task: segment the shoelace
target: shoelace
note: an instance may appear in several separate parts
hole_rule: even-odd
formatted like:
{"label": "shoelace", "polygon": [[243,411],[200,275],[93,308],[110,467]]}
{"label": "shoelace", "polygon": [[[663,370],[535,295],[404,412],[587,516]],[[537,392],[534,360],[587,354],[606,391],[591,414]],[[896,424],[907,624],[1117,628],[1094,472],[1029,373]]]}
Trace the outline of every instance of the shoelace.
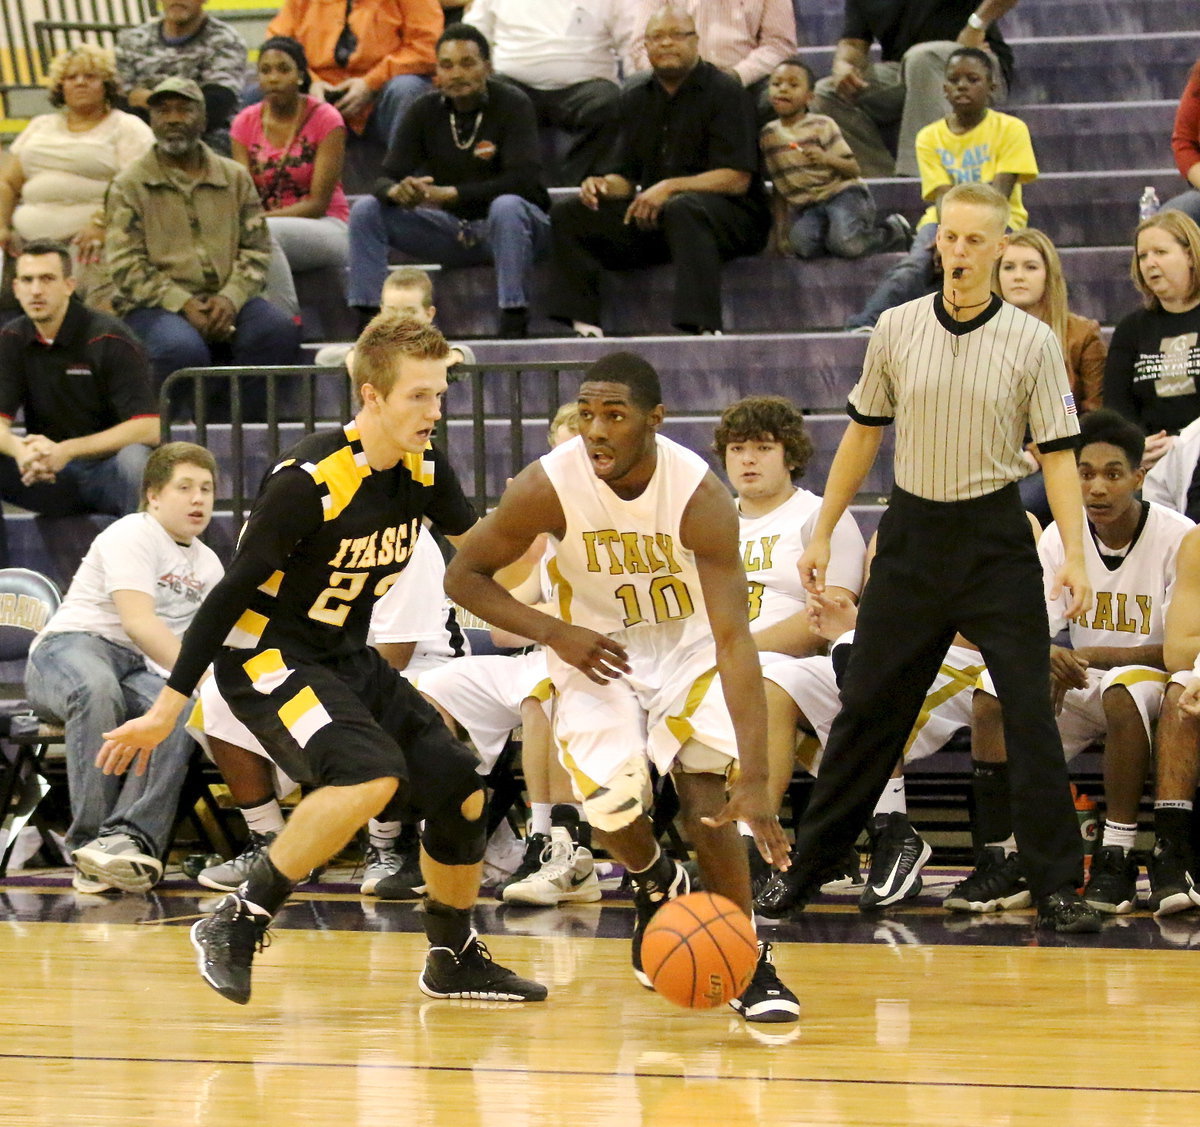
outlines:
{"label": "shoelace", "polygon": [[540,876],[545,879],[554,879],[573,869],[577,845],[573,842],[552,842],[542,850]]}

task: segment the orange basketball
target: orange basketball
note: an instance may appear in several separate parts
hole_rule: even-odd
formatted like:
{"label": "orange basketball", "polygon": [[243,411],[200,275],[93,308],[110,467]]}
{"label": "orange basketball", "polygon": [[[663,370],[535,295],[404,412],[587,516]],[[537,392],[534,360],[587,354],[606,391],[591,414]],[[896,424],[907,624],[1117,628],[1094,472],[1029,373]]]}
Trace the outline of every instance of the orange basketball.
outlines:
{"label": "orange basketball", "polygon": [[757,940],[751,921],[732,901],[720,895],[697,891],[669,901],[654,914],[644,932],[641,951],[643,969],[657,992],[670,1001],[685,1008],[704,1009],[719,1006],[742,994],[753,976],[758,957]]}

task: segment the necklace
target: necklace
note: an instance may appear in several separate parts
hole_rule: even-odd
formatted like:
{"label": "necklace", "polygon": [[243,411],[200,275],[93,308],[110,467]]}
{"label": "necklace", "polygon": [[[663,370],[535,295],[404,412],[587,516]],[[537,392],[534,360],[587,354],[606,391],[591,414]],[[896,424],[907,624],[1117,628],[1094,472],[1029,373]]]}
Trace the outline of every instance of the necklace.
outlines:
{"label": "necklace", "polygon": [[456,111],[450,110],[450,122],[453,141],[457,149],[465,151],[469,149],[474,145],[482,120],[483,113],[482,109],[475,111],[475,120],[469,136],[465,141],[460,137]]}

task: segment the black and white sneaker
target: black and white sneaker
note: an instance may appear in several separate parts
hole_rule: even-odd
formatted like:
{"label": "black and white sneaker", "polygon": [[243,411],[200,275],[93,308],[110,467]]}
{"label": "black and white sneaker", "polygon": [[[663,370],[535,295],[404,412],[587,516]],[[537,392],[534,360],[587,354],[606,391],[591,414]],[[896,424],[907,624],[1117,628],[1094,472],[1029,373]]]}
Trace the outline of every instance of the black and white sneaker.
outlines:
{"label": "black and white sneaker", "polygon": [[1107,914],[1126,914],[1135,906],[1138,865],[1135,855],[1119,845],[1099,847],[1096,851],[1091,862],[1088,880],[1083,895],[1084,900],[1093,907]]}
{"label": "black and white sneaker", "polygon": [[190,933],[192,943],[198,955],[198,969],[207,983],[224,997],[243,1006],[251,998],[251,967],[254,953],[268,945],[269,916],[235,894],[229,894],[220,900],[212,914],[194,924]]}
{"label": "black and white sneaker", "polygon": [[768,942],[760,941],[758,962],[751,982],[741,996],[730,1001],[729,1005],[748,1022],[774,1023],[794,1022],[798,1020],[800,1011],[799,1002],[793,992],[780,981],[771,955],[772,945]]}
{"label": "black and white sneaker", "polygon": [[400,846],[397,851],[400,862],[399,867],[386,875],[381,876],[374,885],[373,895],[380,900],[419,900],[425,891],[424,877],[420,865],[420,841],[414,840]]}
{"label": "black and white sneaker", "polygon": [[669,900],[690,892],[690,882],[686,870],[677,860],[669,859],[672,870],[672,876],[665,886],[643,874],[637,874],[632,877],[633,895],[636,918],[631,947],[631,960],[633,972],[639,983],[648,989],[653,989],[653,984],[642,968],[641,951],[642,937],[649,921],[657,910]]}
{"label": "black and white sneaker", "polygon": [[1017,851],[1006,854],[1003,846],[983,846],[978,855],[974,871],[954,887],[943,902],[945,908],[955,911],[982,913],[1029,907],[1032,903],[1032,895],[1025,882]]}
{"label": "black and white sneaker", "polygon": [[810,874],[802,871],[793,852],[791,859],[791,866],[786,870],[774,872],[765,886],[754,899],[754,907],[756,914],[773,919],[781,919],[803,910],[813,892],[813,881]]}
{"label": "black and white sneaker", "polygon": [[525,851],[520,865],[510,876],[495,887],[494,893],[496,900],[505,901],[504,892],[510,886],[524,880],[539,870],[543,851],[550,844],[550,835],[541,833],[529,833],[526,838]]}
{"label": "black and white sneaker", "polygon": [[195,877],[202,886],[221,891],[235,892],[247,878],[254,863],[268,848],[277,835],[273,833],[262,834],[252,830],[243,851],[231,860],[206,867]]}
{"label": "black and white sneaker", "polygon": [[429,997],[441,999],[462,999],[517,1002],[542,1001],[547,997],[547,988],[542,984],[521,978],[515,972],[496,963],[487,948],[473,930],[464,946],[458,953],[447,947],[430,947],[423,972],[418,979],[419,989]]}
{"label": "black and white sneaker", "polygon": [[931,846],[915,831],[904,812],[875,815],[870,828],[871,846],[871,861],[867,880],[859,899],[860,910],[871,910],[899,904],[916,897],[922,890],[921,870],[931,855]]}
{"label": "black and white sneaker", "polygon": [[1147,864],[1151,891],[1148,905],[1157,918],[1189,910],[1200,905],[1200,891],[1196,887],[1192,876],[1193,860],[1190,849],[1187,845],[1159,837]]}
{"label": "black and white sneaker", "polygon": [[1103,921],[1100,912],[1084,900],[1073,888],[1066,887],[1039,899],[1037,903],[1037,927],[1050,929],[1062,934],[1073,934],[1096,933],[1101,930]]}

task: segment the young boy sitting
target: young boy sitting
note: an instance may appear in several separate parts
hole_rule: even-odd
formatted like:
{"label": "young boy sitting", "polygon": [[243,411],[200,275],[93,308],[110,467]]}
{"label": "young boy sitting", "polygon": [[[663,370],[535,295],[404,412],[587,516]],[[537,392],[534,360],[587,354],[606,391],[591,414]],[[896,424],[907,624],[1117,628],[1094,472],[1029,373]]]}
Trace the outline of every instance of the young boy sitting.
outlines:
{"label": "young boy sitting", "polygon": [[883,251],[908,249],[912,238],[911,226],[901,214],[891,214],[881,223],[876,221],[876,206],[867,185],[860,179],[859,165],[836,123],[828,116],[808,113],[814,79],[810,68],[796,56],[777,64],[769,80],[768,98],[778,117],[764,126],[759,135],[760,149],[774,187],[772,248],[778,253],[809,259],[827,254],[845,258],[857,258]]}

